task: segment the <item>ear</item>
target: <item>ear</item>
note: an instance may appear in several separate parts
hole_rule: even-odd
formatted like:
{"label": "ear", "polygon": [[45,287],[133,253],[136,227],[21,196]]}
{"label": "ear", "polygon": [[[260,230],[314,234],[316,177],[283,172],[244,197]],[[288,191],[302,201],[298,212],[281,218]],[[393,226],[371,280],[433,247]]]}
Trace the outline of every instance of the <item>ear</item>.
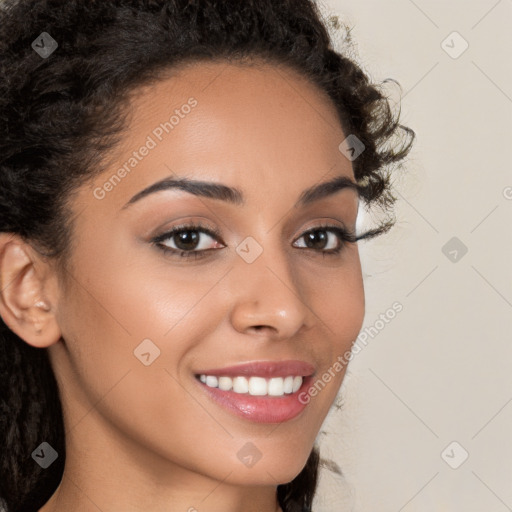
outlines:
{"label": "ear", "polygon": [[55,317],[55,312],[57,296],[56,276],[50,263],[19,236],[11,233],[0,233],[0,315],[7,327],[30,345],[39,348],[47,347],[59,341],[61,337],[61,332]]}

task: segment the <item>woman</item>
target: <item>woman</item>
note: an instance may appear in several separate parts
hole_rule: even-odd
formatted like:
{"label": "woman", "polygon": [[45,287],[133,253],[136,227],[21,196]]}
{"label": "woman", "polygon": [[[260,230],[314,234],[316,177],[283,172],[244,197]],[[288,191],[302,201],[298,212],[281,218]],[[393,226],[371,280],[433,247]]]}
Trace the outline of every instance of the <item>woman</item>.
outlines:
{"label": "woman", "polygon": [[[390,211],[394,199],[389,186],[390,166],[405,158],[415,134],[393,117],[385,97],[352,60],[334,51],[317,6],[308,0],[213,1],[209,0],[115,0],[25,1],[7,0],[1,7],[0,152],[1,411],[0,434],[2,445],[0,492],[8,511],[39,510],[283,512],[312,510],[320,458],[314,441],[341,385],[346,368],[345,355],[360,331],[364,315],[364,293],[357,241],[384,233],[392,224],[392,218],[363,233],[355,233],[359,202]],[[389,140],[399,134],[401,147]]]}

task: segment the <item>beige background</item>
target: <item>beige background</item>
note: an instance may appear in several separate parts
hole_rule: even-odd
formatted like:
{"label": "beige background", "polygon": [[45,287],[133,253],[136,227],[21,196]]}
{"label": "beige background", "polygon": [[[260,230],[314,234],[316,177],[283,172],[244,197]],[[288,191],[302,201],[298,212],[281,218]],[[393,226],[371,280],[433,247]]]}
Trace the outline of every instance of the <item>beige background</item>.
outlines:
{"label": "beige background", "polygon": [[[323,456],[334,458],[344,472],[343,479],[325,471],[321,477],[321,494],[313,511],[396,512],[484,512],[512,510],[512,270],[512,177],[510,153],[512,142],[512,117],[511,0],[450,1],[398,0],[383,2],[375,0],[325,0],[322,6],[350,24],[362,65],[376,82],[391,76],[402,85],[402,121],[416,131],[417,139],[405,171],[396,185],[399,199],[396,210],[398,221],[392,232],[375,240],[360,243],[365,279],[367,309],[363,331],[375,323],[397,300],[404,309],[375,334],[352,360],[342,391],[345,401],[344,412],[332,411],[323,427],[327,434],[320,436]],[[465,52],[453,59],[440,45],[455,30],[470,44]],[[465,255],[450,246],[444,255],[441,248],[454,236],[469,249]],[[444,45],[453,55],[464,47],[459,36],[451,36]]]}

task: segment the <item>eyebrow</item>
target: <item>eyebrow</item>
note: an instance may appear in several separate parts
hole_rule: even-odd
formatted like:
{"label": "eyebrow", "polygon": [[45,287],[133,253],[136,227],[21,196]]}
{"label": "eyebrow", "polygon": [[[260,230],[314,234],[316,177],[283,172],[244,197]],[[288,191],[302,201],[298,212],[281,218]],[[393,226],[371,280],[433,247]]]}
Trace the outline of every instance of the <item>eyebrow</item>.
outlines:
{"label": "eyebrow", "polygon": [[[202,181],[186,178],[175,179],[173,178],[166,178],[151,185],[134,195],[121,209],[124,209],[145,197],[149,195],[163,190],[176,189],[184,191],[197,196],[224,201],[236,205],[245,205],[245,200],[243,192],[239,189],[235,187],[231,187],[220,183]],[[315,185],[303,191],[293,207],[304,207],[314,202],[328,197],[344,189],[354,189],[359,194],[360,190],[360,186],[349,178],[344,176],[339,176],[331,180]]]}

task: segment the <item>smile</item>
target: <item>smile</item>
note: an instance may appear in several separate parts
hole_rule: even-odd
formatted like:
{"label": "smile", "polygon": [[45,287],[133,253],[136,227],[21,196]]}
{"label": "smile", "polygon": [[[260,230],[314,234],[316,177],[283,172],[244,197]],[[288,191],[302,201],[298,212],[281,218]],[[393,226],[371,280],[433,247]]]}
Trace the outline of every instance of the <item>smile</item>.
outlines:
{"label": "smile", "polygon": [[309,387],[313,379],[315,368],[311,364],[300,361],[281,361],[277,362],[267,361],[265,362],[255,362],[224,368],[205,370],[195,374],[195,381],[200,389],[213,404],[237,416],[256,423],[282,423],[298,417],[310,403],[299,400],[300,394]]}
{"label": "smile", "polygon": [[303,376],[292,376],[267,378],[256,376],[252,376],[248,378],[245,376],[237,376],[233,378],[229,376],[216,376],[201,374],[199,378],[201,382],[212,388],[217,388],[224,391],[232,391],[239,394],[248,394],[252,396],[281,396],[294,393],[302,386],[303,380]]}

